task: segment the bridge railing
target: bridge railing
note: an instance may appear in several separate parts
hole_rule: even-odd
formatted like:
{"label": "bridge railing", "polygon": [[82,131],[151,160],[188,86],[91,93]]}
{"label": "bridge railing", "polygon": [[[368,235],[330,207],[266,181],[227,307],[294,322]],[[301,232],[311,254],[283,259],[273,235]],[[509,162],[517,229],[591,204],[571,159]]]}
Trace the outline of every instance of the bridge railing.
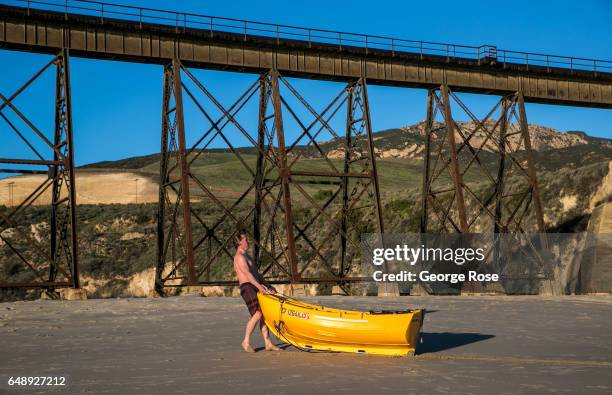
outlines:
{"label": "bridge railing", "polygon": [[512,65],[520,65],[527,69],[535,66],[548,69],[556,68],[597,73],[612,73],[612,61],[536,53],[505,50],[490,45],[472,46],[393,38],[389,37],[267,23],[230,18],[225,18],[193,13],[177,12],[144,7],[139,7],[89,0],[0,0],[0,4],[19,6],[31,11],[35,9],[62,12],[67,17],[69,13],[99,17],[102,23],[105,19],[114,19],[127,20],[140,23],[153,23],[173,26],[178,32],[190,29],[208,30],[212,34],[217,31],[243,35],[245,40],[254,36],[276,39],[290,39],[303,41],[311,45],[324,44],[336,46],[341,50],[351,46],[370,51],[381,50],[390,51],[392,55],[402,53],[421,57],[433,55],[445,58],[447,62],[467,59],[489,64],[499,64],[505,67]]}

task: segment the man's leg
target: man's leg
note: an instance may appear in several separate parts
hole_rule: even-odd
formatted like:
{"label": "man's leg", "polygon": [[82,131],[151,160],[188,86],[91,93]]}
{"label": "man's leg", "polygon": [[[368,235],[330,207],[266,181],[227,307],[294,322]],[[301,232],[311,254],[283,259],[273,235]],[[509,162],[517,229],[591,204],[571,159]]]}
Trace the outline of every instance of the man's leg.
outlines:
{"label": "man's leg", "polygon": [[264,322],[263,317],[262,318],[260,322],[260,323],[262,335],[264,339],[265,347],[266,351],[280,351],[280,349],[273,344],[269,336],[269,331],[267,327]]}
{"label": "man's leg", "polygon": [[255,313],[247,323],[245,332],[245,336],[242,345],[243,349],[247,352],[255,352],[250,345],[250,337],[254,330],[256,325],[260,320],[262,316],[261,311],[257,310]]}

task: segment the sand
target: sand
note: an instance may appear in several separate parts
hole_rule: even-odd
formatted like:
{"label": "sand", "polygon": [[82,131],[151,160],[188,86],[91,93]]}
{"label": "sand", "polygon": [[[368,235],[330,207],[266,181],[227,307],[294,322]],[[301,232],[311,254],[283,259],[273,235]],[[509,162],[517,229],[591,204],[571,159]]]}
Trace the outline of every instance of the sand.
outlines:
{"label": "sand", "polygon": [[203,394],[265,394],[378,393],[433,394],[463,393],[478,394],[524,394],[549,392],[593,394],[612,393],[612,297],[547,297],[411,297],[389,298],[359,297],[319,297],[307,299],[331,306],[358,308],[388,308],[425,307],[430,310],[424,326],[424,342],[415,358],[400,358],[349,354],[305,353],[290,347],[276,353],[261,351],[261,337],[257,334],[253,345],[260,351],[254,354],[243,353],[239,345],[248,314],[241,299],[228,297],[208,298],[191,295],[161,299],[135,299],[71,301],[47,301],[0,303],[0,375],[40,375],[69,374],[71,383],[70,393],[91,394]]}

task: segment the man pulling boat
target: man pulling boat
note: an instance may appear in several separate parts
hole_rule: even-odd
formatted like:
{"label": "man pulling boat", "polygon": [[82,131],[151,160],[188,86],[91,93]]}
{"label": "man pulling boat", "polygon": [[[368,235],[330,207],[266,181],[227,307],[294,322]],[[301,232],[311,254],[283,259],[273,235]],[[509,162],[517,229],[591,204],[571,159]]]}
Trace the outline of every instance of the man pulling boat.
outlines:
{"label": "man pulling boat", "polygon": [[257,324],[259,323],[264,341],[266,351],[277,351],[281,350],[271,342],[268,329],[264,323],[262,314],[257,295],[258,291],[264,294],[275,294],[277,290],[268,283],[258,271],[251,256],[248,254],[249,242],[247,233],[241,230],[236,237],[237,247],[233,262],[237,278],[240,285],[240,294],[246,304],[251,317],[246,325],[245,334],[242,344],[243,351],[251,353],[254,351],[250,344],[250,338]]}

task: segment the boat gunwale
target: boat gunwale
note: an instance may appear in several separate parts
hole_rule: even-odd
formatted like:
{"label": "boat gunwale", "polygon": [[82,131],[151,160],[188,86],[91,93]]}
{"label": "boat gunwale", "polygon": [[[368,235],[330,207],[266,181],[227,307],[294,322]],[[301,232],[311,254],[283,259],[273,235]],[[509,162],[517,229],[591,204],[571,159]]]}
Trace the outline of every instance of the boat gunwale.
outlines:
{"label": "boat gunwale", "polygon": [[325,306],[307,303],[285,296],[270,294],[262,294],[262,296],[269,297],[272,299],[277,299],[278,303],[285,304],[289,304],[300,308],[312,310],[319,312],[332,313],[332,314],[345,313],[349,313],[373,316],[374,317],[397,316],[397,315],[414,314],[418,312],[423,313],[424,309],[413,309],[383,312],[379,313],[372,310],[368,311],[350,310],[331,308]]}

